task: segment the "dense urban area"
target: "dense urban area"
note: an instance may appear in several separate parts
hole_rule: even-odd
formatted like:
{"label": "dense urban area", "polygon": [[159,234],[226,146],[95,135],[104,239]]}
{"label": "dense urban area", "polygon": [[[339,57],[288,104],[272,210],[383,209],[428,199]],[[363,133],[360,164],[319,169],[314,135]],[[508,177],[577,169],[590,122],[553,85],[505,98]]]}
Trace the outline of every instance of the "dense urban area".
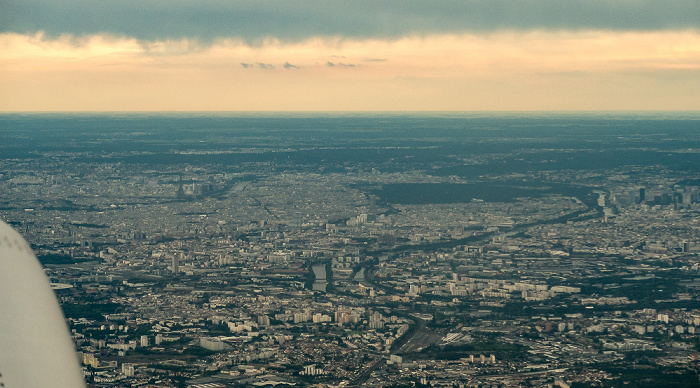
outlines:
{"label": "dense urban area", "polygon": [[601,117],[437,117],[429,116],[291,117],[197,117],[4,115],[1,122],[6,141],[0,149],[0,217],[26,237],[46,271],[65,314],[89,386],[215,388],[251,386],[504,387],[697,387],[700,383],[700,121],[693,119]]}

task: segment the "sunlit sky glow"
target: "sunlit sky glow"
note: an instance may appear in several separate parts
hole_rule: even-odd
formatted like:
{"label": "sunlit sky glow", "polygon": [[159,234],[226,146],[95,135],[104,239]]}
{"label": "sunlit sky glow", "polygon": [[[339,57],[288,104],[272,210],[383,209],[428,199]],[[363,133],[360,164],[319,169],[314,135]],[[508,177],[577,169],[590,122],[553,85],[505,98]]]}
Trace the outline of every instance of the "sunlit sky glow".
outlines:
{"label": "sunlit sky glow", "polygon": [[[62,5],[70,11],[89,10],[87,19],[62,18],[40,0],[21,2],[5,1],[1,6],[11,11],[0,19],[0,110],[7,111],[292,111],[534,110],[700,110],[700,2],[667,1],[663,12],[646,1],[590,1],[585,8],[572,1],[532,1],[436,1],[427,15],[423,2],[387,2],[382,6],[358,0],[355,7],[366,7],[367,16],[355,9],[348,11],[346,2],[322,2],[320,6],[301,0],[293,10],[277,2],[221,1],[181,2],[148,2],[142,3],[105,1],[102,9],[96,10],[91,1],[71,0]],[[332,21],[327,20],[335,8],[346,13]],[[144,15],[159,15],[147,24]],[[109,15],[120,15],[119,21],[110,20]],[[39,17],[29,17],[33,9]],[[697,11],[694,19],[686,14]]]}

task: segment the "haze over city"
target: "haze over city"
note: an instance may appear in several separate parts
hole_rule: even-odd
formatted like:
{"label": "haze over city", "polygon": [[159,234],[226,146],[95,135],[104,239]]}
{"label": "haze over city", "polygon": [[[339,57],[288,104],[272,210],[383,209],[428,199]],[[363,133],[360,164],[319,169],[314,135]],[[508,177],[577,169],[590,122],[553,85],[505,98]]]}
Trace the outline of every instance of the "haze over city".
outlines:
{"label": "haze over city", "polygon": [[[259,386],[489,387],[656,387],[671,381],[677,387],[697,387],[699,367],[700,214],[698,113],[352,113],[82,113],[10,113],[0,114],[0,218],[21,233],[37,255],[64,311],[85,379],[91,388],[225,388]],[[31,349],[44,357],[47,341],[33,340],[38,347],[4,347],[35,361]],[[17,312],[37,306],[31,301],[1,299],[0,310],[10,301]],[[25,376],[46,377],[27,360]],[[13,378],[0,357],[0,375]],[[0,340],[14,338],[12,331],[1,331]],[[16,268],[6,268],[1,276],[16,276]],[[4,234],[0,254],[8,251]]]}

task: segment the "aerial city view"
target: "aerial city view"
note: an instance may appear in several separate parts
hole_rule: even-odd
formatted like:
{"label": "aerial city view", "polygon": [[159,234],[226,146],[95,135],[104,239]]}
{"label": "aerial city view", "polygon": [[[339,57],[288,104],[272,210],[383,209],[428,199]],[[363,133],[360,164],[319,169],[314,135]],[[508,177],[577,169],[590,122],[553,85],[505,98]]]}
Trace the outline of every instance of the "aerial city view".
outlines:
{"label": "aerial city view", "polygon": [[621,388],[700,388],[700,0],[431,0],[266,0],[145,1],[141,0],[0,0],[0,388],[476,387]]}
{"label": "aerial city view", "polygon": [[5,114],[2,118],[0,216],[26,238],[44,267],[66,316],[86,380],[93,387],[368,386],[571,387],[655,386],[672,380],[679,387],[697,386],[700,351],[700,179],[700,116],[694,115],[496,114],[206,114]]}

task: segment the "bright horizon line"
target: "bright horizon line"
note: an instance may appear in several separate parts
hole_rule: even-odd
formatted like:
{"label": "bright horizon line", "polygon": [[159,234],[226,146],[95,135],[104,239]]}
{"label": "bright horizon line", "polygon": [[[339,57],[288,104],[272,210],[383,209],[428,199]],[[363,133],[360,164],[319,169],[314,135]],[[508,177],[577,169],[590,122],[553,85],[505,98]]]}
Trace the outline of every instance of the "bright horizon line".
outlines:
{"label": "bright horizon line", "polygon": [[6,111],[0,110],[0,114],[41,114],[64,113],[86,113],[90,114],[111,113],[653,113],[657,112],[662,113],[670,113],[674,112],[683,113],[700,113],[700,109],[639,109],[635,110],[627,109],[610,109],[606,110],[592,109],[570,110],[558,110],[554,109],[546,110],[521,110],[495,109],[491,110],[483,109],[481,110],[24,110]]}
{"label": "bright horizon line", "polygon": [[528,113],[577,114],[644,114],[669,113],[700,114],[700,109],[609,109],[605,110],[595,109],[581,109],[577,110],[563,109],[534,109],[530,110],[524,109],[483,109],[479,110],[11,110],[5,111],[0,109],[0,115],[26,114],[30,115],[55,114],[183,114],[187,113],[198,114],[441,114],[465,114]]}

